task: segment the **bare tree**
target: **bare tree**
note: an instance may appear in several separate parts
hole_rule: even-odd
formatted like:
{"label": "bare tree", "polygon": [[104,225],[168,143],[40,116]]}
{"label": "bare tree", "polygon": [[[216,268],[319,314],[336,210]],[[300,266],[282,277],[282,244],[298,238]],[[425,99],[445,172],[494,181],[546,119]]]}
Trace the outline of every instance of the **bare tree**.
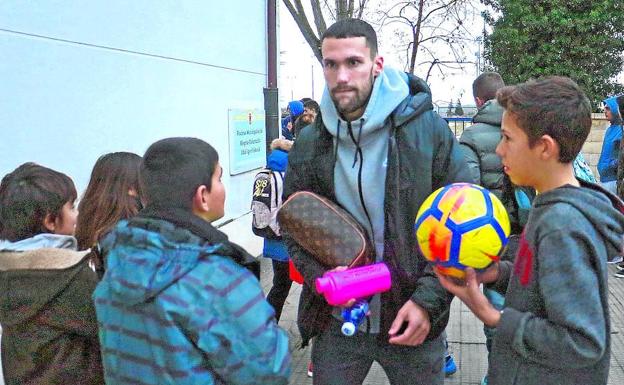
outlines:
{"label": "bare tree", "polygon": [[[331,22],[350,18],[356,18],[361,19],[364,13],[368,0],[335,0],[331,2],[328,0],[311,0],[307,15],[302,0],[283,0],[284,4],[289,11],[306,41],[312,50],[318,61],[322,63],[322,58],[320,46],[320,38],[327,28],[326,16]],[[313,20],[314,29],[311,24],[311,20]],[[308,15],[311,11],[312,19]]]}
{"label": "bare tree", "polygon": [[[475,63],[466,60],[464,50],[467,42],[474,41],[475,37],[465,26],[464,22],[478,13],[476,7],[477,0],[416,0],[412,1],[399,1],[386,10],[378,10],[378,23],[381,29],[391,29],[396,37],[395,46],[406,62],[405,70],[413,74],[419,64],[431,64],[426,74],[429,75],[433,66],[442,66],[454,63],[459,64],[459,68],[464,69],[460,64]],[[428,60],[417,61],[419,54],[424,55]]]}

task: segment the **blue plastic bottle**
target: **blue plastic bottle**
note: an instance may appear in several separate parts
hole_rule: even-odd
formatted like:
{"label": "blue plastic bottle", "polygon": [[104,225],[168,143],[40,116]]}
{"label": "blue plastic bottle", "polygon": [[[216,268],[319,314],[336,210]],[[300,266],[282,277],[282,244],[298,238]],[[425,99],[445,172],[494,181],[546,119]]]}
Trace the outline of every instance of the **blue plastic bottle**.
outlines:
{"label": "blue plastic bottle", "polygon": [[350,336],[354,335],[359,326],[367,315],[369,311],[369,306],[367,301],[357,301],[352,307],[344,309],[342,312],[343,324],[341,328],[342,333],[346,336]]}

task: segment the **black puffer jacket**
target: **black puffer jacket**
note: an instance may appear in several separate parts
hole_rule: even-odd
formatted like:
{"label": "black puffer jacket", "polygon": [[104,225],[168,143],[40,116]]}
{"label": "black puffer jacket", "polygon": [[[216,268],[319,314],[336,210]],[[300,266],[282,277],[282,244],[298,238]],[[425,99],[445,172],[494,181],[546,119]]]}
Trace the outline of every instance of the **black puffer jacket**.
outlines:
{"label": "black puffer jacket", "polygon": [[[413,228],[415,217],[421,204],[432,191],[453,182],[473,182],[458,144],[447,124],[432,109],[430,89],[421,79],[409,76],[410,94],[385,121],[390,131],[384,208],[385,218],[384,263],[388,264],[393,274],[392,290],[381,295],[382,311],[380,341],[387,341],[387,333],[399,309],[410,299],[428,311],[431,323],[430,339],[438,336],[447,325],[451,296],[443,289],[420,253],[416,244]],[[284,193],[285,198],[297,191],[313,191],[336,202],[334,187],[334,163],[333,138],[324,126],[322,118],[317,117],[316,123],[303,129],[296,141],[290,154]],[[323,298],[313,292],[315,279],[327,270],[304,250],[286,233],[284,237],[294,264],[304,277],[305,281],[299,304],[298,324],[305,346],[310,338],[320,333],[329,321],[331,310]],[[384,181],[379,180],[380,188]]]}
{"label": "black puffer jacket", "polygon": [[497,146],[501,138],[501,124],[503,112],[503,108],[494,100],[490,100],[483,105],[478,111],[473,118],[473,124],[464,131],[459,140],[461,146],[465,153],[470,171],[473,173],[473,178],[478,179],[480,185],[488,189],[500,198],[503,186],[503,169],[501,159],[495,152]]}

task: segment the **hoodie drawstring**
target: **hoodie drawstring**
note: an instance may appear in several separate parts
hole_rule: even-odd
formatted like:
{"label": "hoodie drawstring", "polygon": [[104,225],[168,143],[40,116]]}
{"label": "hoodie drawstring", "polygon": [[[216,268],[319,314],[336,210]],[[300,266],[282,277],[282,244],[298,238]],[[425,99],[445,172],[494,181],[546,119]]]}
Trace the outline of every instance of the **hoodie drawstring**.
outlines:
{"label": "hoodie drawstring", "polygon": [[364,123],[364,118],[360,119],[360,125],[358,135],[356,140],[352,130],[352,126],[350,121],[347,124],[349,134],[353,142],[356,146],[352,168],[354,168],[357,162],[359,155],[359,157],[362,162],[363,158],[363,154],[362,150],[360,146],[360,142],[361,138],[363,125]]}
{"label": "hoodie drawstring", "polygon": [[357,141],[353,133],[351,122],[347,122],[347,126],[349,135],[356,146],[354,161],[352,167],[353,168],[357,162],[359,156],[360,161],[358,171],[358,191],[361,205],[369,223],[371,231],[370,235],[373,242],[375,238],[374,235],[374,230],[371,218],[364,201],[363,192],[362,180],[363,162],[363,152],[360,143],[364,119],[360,119],[360,130],[358,134]]}

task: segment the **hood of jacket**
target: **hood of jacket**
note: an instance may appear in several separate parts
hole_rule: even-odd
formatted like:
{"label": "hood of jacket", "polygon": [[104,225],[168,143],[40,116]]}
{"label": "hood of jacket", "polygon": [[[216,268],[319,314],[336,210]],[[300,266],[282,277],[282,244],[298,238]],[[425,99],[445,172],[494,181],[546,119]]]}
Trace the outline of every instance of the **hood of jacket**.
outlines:
{"label": "hood of jacket", "polygon": [[146,208],[137,216],[127,221],[122,221],[101,241],[101,247],[107,261],[107,270],[103,279],[109,281],[113,296],[123,299],[124,303],[131,304],[143,303],[153,298],[190,272],[204,259],[216,255],[227,257],[248,268],[257,275],[255,269],[256,260],[239,246],[228,241],[228,237],[209,223],[196,216],[181,209],[157,210]]}
{"label": "hood of jacket", "polygon": [[504,110],[496,100],[492,99],[483,104],[481,108],[477,112],[473,118],[473,123],[483,123],[492,125],[497,126],[501,126],[502,117]]}
{"label": "hood of jacket", "polygon": [[[424,111],[432,109],[431,96],[431,91],[423,80],[392,68],[386,67],[375,80],[372,91],[363,115],[358,119],[362,124],[361,140],[378,130],[383,128],[388,117],[392,115],[397,126],[419,115]],[[343,127],[346,123],[339,115],[327,87],[325,88],[321,103],[321,115],[324,125],[332,135],[336,137],[339,121]]]}
{"label": "hood of jacket", "polygon": [[79,263],[87,258],[88,251],[76,252],[76,242],[75,237],[50,234],[40,234],[34,237],[15,242],[0,241],[0,278],[3,284],[0,294],[0,324],[7,326],[25,323],[34,316],[45,310],[50,308],[48,304],[57,300],[60,293],[67,289],[81,269],[88,267]]}
{"label": "hood of jacket", "polygon": [[[537,208],[543,205],[548,205],[556,203],[567,203],[575,208],[583,214],[601,236],[607,247],[608,262],[613,262],[619,259],[622,253],[624,229],[624,205],[621,200],[614,195],[598,185],[580,180],[581,185],[586,188],[578,188],[568,185],[542,194],[538,194],[533,203],[533,207]],[[573,194],[570,189],[575,189]]]}
{"label": "hood of jacket", "polygon": [[33,237],[14,242],[11,242],[7,240],[0,240],[0,251],[16,251],[18,252],[35,250],[43,248],[55,248],[73,250],[77,250],[77,242],[76,238],[72,236],[52,234],[50,233],[42,233]]}
{"label": "hood of jacket", "polygon": [[622,113],[623,112],[619,111],[619,107],[617,101],[617,96],[613,96],[608,98],[603,101],[606,106],[609,107],[613,117],[611,121],[610,120],[611,125],[618,125],[622,124]]}

